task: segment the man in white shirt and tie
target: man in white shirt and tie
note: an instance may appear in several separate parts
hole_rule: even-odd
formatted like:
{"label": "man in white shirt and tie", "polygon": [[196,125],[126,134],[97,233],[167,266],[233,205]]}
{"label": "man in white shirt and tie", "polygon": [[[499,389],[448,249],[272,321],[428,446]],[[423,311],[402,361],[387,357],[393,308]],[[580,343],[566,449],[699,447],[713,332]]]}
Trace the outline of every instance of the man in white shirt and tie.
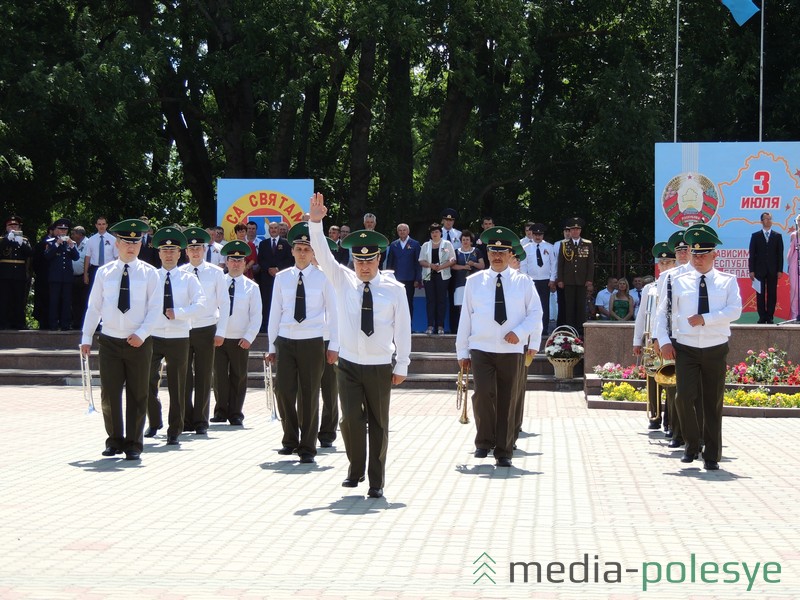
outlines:
{"label": "man in white shirt and tie", "polygon": [[[557,271],[558,261],[553,246],[544,240],[544,235],[547,227],[541,223],[527,223],[526,228],[526,237],[520,240],[527,255],[523,265],[523,271],[533,280],[542,308],[543,333],[548,331],[550,319],[550,293],[556,290]],[[531,340],[535,346],[537,340]]]}
{"label": "man in white shirt and tie", "polygon": [[180,268],[198,279],[206,295],[206,303],[203,309],[192,318],[189,340],[189,350],[186,383],[184,398],[184,431],[194,431],[199,435],[206,435],[209,423],[210,400],[215,348],[222,345],[225,337],[229,313],[230,302],[224,272],[220,267],[203,260],[211,240],[208,231],[197,227],[191,227],[183,231],[187,241],[187,255],[190,261]]}
{"label": "man in white shirt and tie", "polygon": [[148,398],[148,414],[149,426],[143,437],[154,437],[162,425],[161,403],[158,397],[160,381],[160,368],[162,359],[166,361],[166,367],[170,404],[168,418],[167,445],[179,445],[178,438],[183,431],[184,419],[184,399],[189,349],[189,338],[192,318],[204,309],[206,302],[205,293],[198,279],[177,266],[182,251],[186,246],[186,239],[182,232],[174,227],[164,227],[153,235],[152,244],[158,251],[161,267],[158,271],[160,285],[163,289],[163,301],[162,310],[151,333],[153,341]]}
{"label": "man in white shirt and tie", "polygon": [[244,276],[245,260],[251,253],[250,247],[245,241],[234,240],[223,246],[222,253],[226,258],[227,269],[226,284],[230,301],[228,322],[224,342],[215,350],[214,363],[214,387],[215,399],[214,416],[209,420],[214,423],[227,421],[233,426],[242,426],[244,417],[243,408],[247,387],[249,350],[260,329],[262,317],[261,295],[257,283]]}
{"label": "man in white shirt and tie", "polygon": [[98,268],[118,258],[118,251],[116,245],[114,236],[108,232],[108,223],[105,216],[99,216],[96,220],[97,233],[88,238],[86,242],[86,250],[84,256],[83,280],[85,285],[91,286],[94,280],[95,274]]}
{"label": "man in white shirt and tie", "polygon": [[[340,265],[329,251],[321,222],[328,212],[321,193],[311,197],[309,229],[313,248],[320,267],[336,290],[340,332],[346,332],[340,339],[339,363],[337,374],[342,412],[340,425],[350,466],[342,487],[356,487],[364,478],[365,468],[369,479],[368,497],[382,498],[388,445],[389,405],[392,385],[399,385],[407,377],[411,346],[411,326],[405,290],[401,283],[379,272],[380,253],[388,244],[388,240],[378,232],[363,230],[351,233],[342,245],[351,249],[355,265],[355,271]],[[369,447],[369,461],[367,466],[367,439]]]}
{"label": "man in white shirt and tie", "polygon": [[[311,263],[315,252],[311,249],[308,222],[302,222],[293,226],[288,233],[295,265],[278,273],[275,278],[270,312],[268,360],[277,366],[275,391],[283,429],[282,447],[277,453],[284,455],[298,454],[301,463],[313,463],[316,452],[316,442],[319,431],[319,401],[321,382],[326,363],[336,363],[339,348],[338,319],[334,289],[321,270]],[[327,330],[330,341],[326,350],[324,334]],[[330,254],[326,246],[324,253]]]}
{"label": "man in white shirt and tie", "polygon": [[[139,460],[143,447],[143,436],[148,394],[148,377],[152,352],[150,333],[161,313],[163,300],[163,289],[159,284],[157,271],[150,265],[138,259],[143,235],[149,226],[136,218],[116,223],[110,230],[116,234],[116,246],[119,258],[98,269],[90,295],[82,332],[81,355],[89,356],[95,331],[102,319],[103,331],[98,337],[102,411],[107,437],[103,456],[111,457],[124,452],[127,460]],[[123,387],[126,393],[126,404],[124,414],[122,407]]]}

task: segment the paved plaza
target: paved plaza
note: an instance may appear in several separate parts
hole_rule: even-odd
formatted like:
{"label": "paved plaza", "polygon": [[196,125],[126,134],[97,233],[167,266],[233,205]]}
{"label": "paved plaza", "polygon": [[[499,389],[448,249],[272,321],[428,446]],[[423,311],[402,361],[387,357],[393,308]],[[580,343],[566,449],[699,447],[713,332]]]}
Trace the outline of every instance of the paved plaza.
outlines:
{"label": "paved plaza", "polygon": [[105,435],[100,414],[86,414],[80,387],[5,387],[0,410],[0,599],[50,599],[337,598],[785,598],[800,598],[799,420],[725,418],[723,458],[719,472],[705,472],[700,461],[684,466],[658,433],[647,432],[644,413],[586,409],[582,393],[527,392],[523,437],[510,469],[495,468],[493,460],[472,457],[474,426],[458,423],[454,392],[401,390],[393,395],[385,499],[366,499],[366,483],[355,489],[341,488],[347,464],[341,437],[310,466],[277,454],[281,438],[280,424],[269,420],[263,390],[250,390],[245,403],[245,428],[212,424],[207,439],[184,433],[179,448],[165,446],[165,435],[146,441],[141,463],[102,457]]}

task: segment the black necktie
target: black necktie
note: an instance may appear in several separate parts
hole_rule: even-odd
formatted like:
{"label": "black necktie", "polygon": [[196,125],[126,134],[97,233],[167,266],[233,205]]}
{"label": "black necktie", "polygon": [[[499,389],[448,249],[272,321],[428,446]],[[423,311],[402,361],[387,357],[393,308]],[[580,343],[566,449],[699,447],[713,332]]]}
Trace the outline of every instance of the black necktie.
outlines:
{"label": "black necktie", "polygon": [[207,250],[206,259],[207,262],[211,262],[212,250],[210,245],[209,245]]}
{"label": "black necktie", "polygon": [[163,307],[162,311],[165,317],[168,309],[173,309],[174,307],[170,278],[170,274],[171,273],[167,272],[164,284],[164,288]]}
{"label": "black necktie", "polygon": [[539,244],[537,244],[536,248],[536,252],[537,264],[540,267],[544,266],[543,265],[543,260]]}
{"label": "black necktie", "polygon": [[506,308],[501,277],[501,273],[498,273],[497,278],[495,296],[495,303],[494,320],[501,325],[506,322],[507,318]]}
{"label": "black necktie", "polygon": [[194,273],[198,278],[199,279],[198,267],[194,267]]}
{"label": "black necktie", "polygon": [[272,252],[274,253],[276,249],[276,239],[274,238],[272,238]]}
{"label": "black necktie", "polygon": [[294,318],[299,324],[306,319],[306,302],[305,291],[303,283],[303,275],[300,271],[296,291],[294,314]]}
{"label": "black necktie", "polygon": [[126,313],[130,308],[130,285],[128,269],[128,265],[126,264],[123,270],[118,301],[118,308],[122,313]]}
{"label": "black necktie", "polygon": [[365,283],[362,297],[361,318],[361,329],[367,336],[371,336],[374,332],[373,311],[373,300],[369,286],[369,283]]}
{"label": "black necktie", "polygon": [[228,289],[230,301],[230,306],[229,315],[232,315],[234,305],[235,287],[235,281],[236,280],[232,279]]}
{"label": "black necktie", "polygon": [[710,312],[709,303],[708,290],[707,285],[705,279],[705,275],[701,275],[700,280],[698,307],[698,315],[706,314]]}

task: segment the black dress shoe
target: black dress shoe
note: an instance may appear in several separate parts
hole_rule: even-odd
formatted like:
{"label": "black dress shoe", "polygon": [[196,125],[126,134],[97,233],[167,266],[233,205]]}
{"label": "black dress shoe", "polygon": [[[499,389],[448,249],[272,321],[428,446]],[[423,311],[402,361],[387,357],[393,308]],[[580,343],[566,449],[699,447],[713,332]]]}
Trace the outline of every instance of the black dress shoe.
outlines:
{"label": "black dress shoe", "polygon": [[196,427],[195,432],[198,435],[207,435],[208,429],[207,427],[203,426],[200,426]]}
{"label": "black dress shoe", "polygon": [[309,464],[311,464],[315,462],[314,458],[311,454],[307,453],[304,453],[300,455],[300,463]]}
{"label": "black dress shoe", "polygon": [[383,497],[383,489],[381,488],[374,488],[370,487],[368,491],[368,497],[373,498],[379,498]]}
{"label": "black dress shoe", "polygon": [[125,460],[140,460],[140,451],[131,450],[129,451],[125,451]]}
{"label": "black dress shoe", "polygon": [[294,448],[285,446],[276,452],[280,455],[289,455],[293,454],[294,450]]}
{"label": "black dress shoe", "polygon": [[670,439],[674,438],[673,437],[673,431],[671,430],[665,430],[664,434],[665,438]]}
{"label": "black dress shoe", "polygon": [[239,418],[233,418],[229,420],[231,426],[243,426],[243,419]]}
{"label": "black dress shoe", "polygon": [[321,441],[320,443],[320,447],[323,448],[331,448],[333,445],[334,444],[330,441]]}
{"label": "black dress shoe", "polygon": [[480,448],[476,448],[474,455],[475,458],[486,458],[488,455],[488,449]]}
{"label": "black dress shoe", "polygon": [[178,439],[178,435],[168,435],[166,444],[169,445],[179,445]]}
{"label": "black dress shoe", "polygon": [[512,466],[512,462],[510,458],[506,457],[500,457],[496,459],[496,466],[503,467],[510,467]]}
{"label": "black dress shoe", "polygon": [[108,447],[103,450],[101,454],[104,456],[113,456],[117,454],[122,454],[122,450],[117,449],[112,447]]}
{"label": "black dress shoe", "polygon": [[707,470],[719,470],[719,465],[717,461],[711,460],[704,460],[704,468]]}
{"label": "black dress shoe", "polygon": [[144,433],[144,437],[147,438],[151,438],[155,437],[159,428],[154,427],[150,426],[152,427],[148,427]]}
{"label": "black dress shoe", "polygon": [[223,423],[227,421],[227,417],[218,416],[214,416],[209,419],[210,422],[215,423]]}
{"label": "black dress shoe", "polygon": [[678,438],[674,438],[669,442],[668,447],[671,448],[677,448],[683,445],[684,445],[684,441],[682,439]]}
{"label": "black dress shoe", "polygon": [[183,428],[183,432],[191,432],[195,430],[195,429],[194,425],[188,424],[184,424]]}
{"label": "black dress shoe", "polygon": [[648,426],[648,429],[651,430],[656,430],[660,429],[661,425],[660,423],[656,422],[650,422]]}
{"label": "black dress shoe", "polygon": [[357,487],[358,483],[365,481],[365,477],[361,475],[361,477],[356,480],[357,479],[352,479],[348,478],[343,481],[342,483],[342,487],[346,487],[353,488]]}
{"label": "black dress shoe", "polygon": [[684,453],[680,460],[684,463],[692,463],[695,459],[699,458],[699,454],[690,454]]}

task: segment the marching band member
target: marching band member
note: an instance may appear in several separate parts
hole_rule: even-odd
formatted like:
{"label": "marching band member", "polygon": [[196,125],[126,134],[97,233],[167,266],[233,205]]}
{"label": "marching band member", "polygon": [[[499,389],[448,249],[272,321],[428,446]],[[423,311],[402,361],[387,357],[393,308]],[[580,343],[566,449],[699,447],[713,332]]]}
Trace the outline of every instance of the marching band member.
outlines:
{"label": "marching band member", "polygon": [[199,435],[206,435],[208,428],[215,348],[221,346],[225,337],[229,314],[230,302],[223,268],[204,260],[212,241],[208,232],[198,227],[191,227],[183,231],[188,243],[186,252],[190,262],[180,268],[198,279],[206,296],[205,306],[192,318],[189,339],[189,351],[184,399],[184,431],[194,431]]}
{"label": "marching band member", "polygon": [[[656,329],[663,359],[676,359],[677,408],[686,445],[681,462],[690,463],[697,458],[701,450],[701,440],[705,440],[702,453],[706,470],[718,470],[722,447],[721,424],[730,324],[741,315],[742,305],[737,281],[734,275],[716,270],[713,265],[717,254],[715,248],[722,243],[713,229],[706,225],[697,225],[685,231],[684,238],[690,248],[692,265],[695,270],[678,276],[672,281],[672,325],[675,342],[671,340],[666,327],[666,303],[660,304]],[[693,407],[698,404],[702,407],[703,423],[701,427]]]}
{"label": "marching band member", "polygon": [[[411,326],[404,285],[379,272],[380,253],[388,244],[388,240],[378,232],[365,230],[353,232],[342,242],[342,247],[351,249],[354,260],[354,271],[338,263],[328,250],[321,223],[327,212],[322,194],[314,194],[311,199],[309,230],[313,249],[322,270],[336,291],[340,330],[349,334],[341,337],[337,375],[340,395],[342,417],[340,425],[350,466],[342,487],[356,487],[364,478],[365,467],[369,478],[368,496],[376,499],[383,496],[388,435],[389,407],[392,385],[398,385],[406,379],[410,359]],[[367,438],[369,443],[369,462],[367,468]],[[396,362],[392,367],[393,354]]]}
{"label": "marching band member", "polygon": [[156,232],[152,239],[153,247],[157,249],[161,265],[158,270],[159,284],[163,289],[163,308],[151,333],[153,344],[149,378],[148,415],[149,426],[143,437],[154,437],[163,424],[161,406],[158,396],[161,360],[165,359],[170,402],[168,417],[167,445],[179,445],[178,438],[183,431],[184,421],[184,399],[191,330],[191,319],[205,309],[206,299],[202,286],[197,278],[177,266],[182,251],[186,246],[186,239],[183,233],[174,227],[164,227]]}
{"label": "marching band member", "polygon": [[[282,447],[277,453],[290,456],[296,450],[302,463],[313,463],[316,452],[316,442],[319,431],[319,399],[321,380],[326,362],[333,365],[339,356],[338,321],[334,289],[321,270],[312,264],[314,253],[310,244],[308,222],[301,222],[291,228],[287,237],[295,265],[276,274],[273,288],[268,329],[269,341],[268,360],[277,366],[276,386],[275,390],[283,429]],[[327,330],[330,335],[326,351],[323,334]],[[323,253],[330,254],[326,244]]]}
{"label": "marching band member", "polygon": [[474,382],[473,411],[477,430],[475,440],[475,458],[485,458],[493,446],[496,465],[510,468],[514,442],[517,434],[516,410],[519,381],[527,339],[540,340],[542,329],[542,311],[538,295],[531,279],[527,276],[510,268],[511,252],[519,243],[514,233],[506,228],[496,226],[483,232],[481,239],[488,251],[490,268],[471,275],[467,280],[456,342],[457,358],[462,369],[472,368]]}

